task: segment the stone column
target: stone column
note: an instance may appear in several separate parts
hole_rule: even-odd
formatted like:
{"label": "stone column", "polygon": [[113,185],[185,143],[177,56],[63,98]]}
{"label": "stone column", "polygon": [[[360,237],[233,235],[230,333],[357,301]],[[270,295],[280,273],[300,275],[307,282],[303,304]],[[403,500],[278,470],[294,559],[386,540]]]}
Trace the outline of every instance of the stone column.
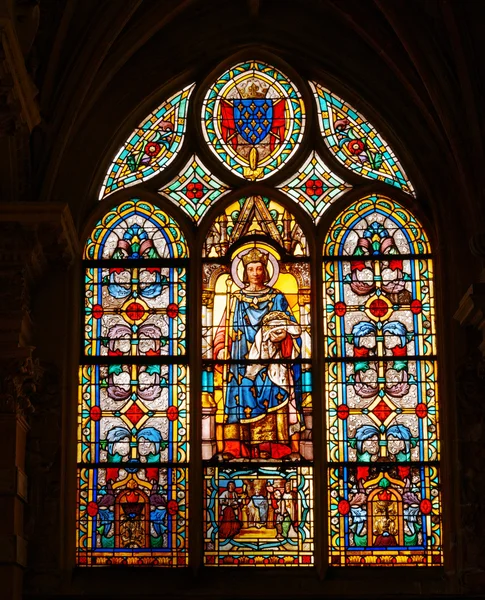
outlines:
{"label": "stone column", "polygon": [[36,383],[41,374],[41,368],[31,359],[32,347],[11,349],[8,356],[3,351],[0,359],[0,581],[2,581],[2,591],[6,598],[21,598],[23,571],[25,567],[27,554],[24,533],[24,508],[27,501],[27,479],[25,471],[26,439],[28,429],[27,418],[32,409],[30,398],[35,391]]}
{"label": "stone column", "polygon": [[[463,560],[460,576],[463,593],[472,594],[482,592],[485,588],[485,537],[480,534],[485,528],[485,399],[485,282],[485,269],[480,281],[471,285],[463,297],[455,314],[455,318],[465,329],[467,348],[466,355],[457,371],[456,382],[458,403],[457,408],[460,487],[460,514],[461,518],[459,534],[463,541]],[[473,237],[469,247],[475,256],[485,259],[485,235]]]}
{"label": "stone column", "polygon": [[24,533],[24,513],[28,500],[28,478],[26,474],[25,462],[29,417],[35,409],[35,395],[43,371],[35,357],[30,299],[32,291],[55,260],[69,263],[75,255],[76,239],[73,224],[66,206],[57,204],[49,205],[29,202],[0,204],[0,336],[0,577],[2,597],[16,599],[22,597],[23,578],[28,549]]}

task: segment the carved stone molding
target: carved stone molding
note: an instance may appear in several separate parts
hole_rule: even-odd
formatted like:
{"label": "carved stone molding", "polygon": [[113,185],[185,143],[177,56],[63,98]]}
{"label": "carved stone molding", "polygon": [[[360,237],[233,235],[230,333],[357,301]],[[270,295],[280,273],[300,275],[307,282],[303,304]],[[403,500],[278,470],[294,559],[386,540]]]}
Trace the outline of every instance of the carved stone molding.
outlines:
{"label": "carved stone molding", "polygon": [[0,352],[9,355],[20,346],[27,346],[31,343],[30,294],[33,287],[48,267],[67,268],[72,262],[77,254],[78,244],[77,234],[67,205],[50,203],[2,203],[0,207],[0,304],[2,308],[0,315]]}
{"label": "carved stone molding", "polygon": [[482,336],[482,341],[479,346],[479,350],[485,358],[485,283],[475,283],[470,286],[461,301],[454,317],[463,326],[471,326],[478,330]]}
{"label": "carved stone molding", "polygon": [[16,357],[0,357],[0,414],[14,414],[26,417],[34,410],[31,400],[36,392],[39,383],[43,374],[43,370],[40,366],[38,360],[34,360],[31,355],[33,348],[18,348]]}
{"label": "carved stone molding", "polygon": [[18,202],[0,204],[0,230],[2,234],[0,238],[0,262],[23,263],[25,268],[30,268],[34,271],[41,272],[46,264],[50,263],[70,265],[78,252],[78,236],[67,204],[55,203]]}
{"label": "carved stone molding", "polygon": [[24,57],[16,29],[16,17],[12,14],[8,3],[0,0],[0,135],[12,135],[21,128],[26,127],[30,132],[40,123],[41,119],[36,98],[38,92],[26,68]]}

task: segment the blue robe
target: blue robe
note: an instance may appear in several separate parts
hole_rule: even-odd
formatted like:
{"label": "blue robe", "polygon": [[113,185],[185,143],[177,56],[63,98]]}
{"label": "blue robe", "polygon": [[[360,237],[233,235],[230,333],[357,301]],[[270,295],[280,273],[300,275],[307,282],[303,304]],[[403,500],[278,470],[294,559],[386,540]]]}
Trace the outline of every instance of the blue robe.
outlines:
{"label": "blue robe", "polygon": [[[228,424],[247,423],[257,420],[270,411],[276,410],[289,400],[288,390],[275,384],[267,374],[268,366],[266,365],[259,371],[254,381],[245,376],[247,365],[235,362],[230,365],[226,389],[225,410]],[[289,307],[287,299],[280,291],[273,288],[267,288],[261,292],[251,292],[243,290],[234,294],[231,300],[231,307],[229,329],[229,336],[232,341],[230,352],[231,361],[248,360],[251,347],[266,315],[271,312],[278,311],[285,313],[293,323],[298,324]],[[287,359],[291,366],[296,405],[299,413],[301,413],[302,396],[301,389],[301,367],[297,364],[291,365],[292,359]],[[294,339],[300,349],[301,337]]]}

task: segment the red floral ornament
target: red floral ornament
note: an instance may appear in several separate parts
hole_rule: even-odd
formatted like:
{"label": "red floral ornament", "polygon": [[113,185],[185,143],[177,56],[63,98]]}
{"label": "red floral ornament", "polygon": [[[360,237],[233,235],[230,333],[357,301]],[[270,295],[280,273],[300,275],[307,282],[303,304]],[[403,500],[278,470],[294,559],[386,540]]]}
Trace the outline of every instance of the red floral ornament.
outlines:
{"label": "red floral ornament", "polygon": [[96,502],[91,501],[91,502],[88,503],[87,508],[88,515],[92,517],[96,516],[98,513],[99,508]]}
{"label": "red floral ornament", "polygon": [[338,406],[337,411],[337,417],[342,420],[346,420],[348,418],[349,414],[349,407],[343,404]]}
{"label": "red floral ornament", "polygon": [[201,182],[192,182],[187,185],[185,189],[185,193],[189,199],[193,199],[195,198],[200,199],[204,196],[204,188]]}
{"label": "red floral ornament", "polygon": [[93,306],[92,310],[92,314],[95,319],[99,319],[103,316],[104,312],[104,310],[102,306],[98,304],[97,304]]}
{"label": "red floral ornament", "polygon": [[347,515],[350,511],[350,505],[348,501],[344,499],[343,499],[339,501],[338,506],[338,512],[342,515]]}
{"label": "red floral ornament", "polygon": [[343,301],[339,301],[335,303],[334,309],[337,316],[341,317],[345,315],[346,313],[346,305]]}
{"label": "red floral ornament", "polygon": [[90,418],[94,421],[99,421],[102,415],[102,412],[100,407],[98,406],[93,406],[90,410]]}
{"label": "red floral ornament", "polygon": [[152,157],[157,155],[160,151],[160,144],[159,144],[155,142],[150,142],[146,145],[145,149],[145,153],[149,156]]}
{"label": "red floral ornament", "polygon": [[179,309],[178,305],[174,303],[170,303],[167,307],[167,314],[169,318],[173,318],[177,317],[178,313],[179,313]]}
{"label": "red floral ornament", "polygon": [[428,515],[432,510],[432,505],[430,500],[426,498],[424,498],[420,503],[420,508],[421,512],[425,515]]}
{"label": "red floral ornament", "polygon": [[323,183],[321,179],[316,178],[312,178],[306,181],[306,193],[311,196],[321,196],[323,193]]}
{"label": "red floral ornament", "polygon": [[178,511],[178,503],[174,500],[170,500],[167,504],[167,510],[168,514],[173,515],[175,515]]}
{"label": "red floral ornament", "polygon": [[178,418],[179,412],[177,407],[175,406],[169,406],[167,410],[167,417],[170,421],[174,421]]}
{"label": "red floral ornament", "polygon": [[360,140],[353,140],[347,143],[347,149],[350,154],[354,155],[358,155],[362,153],[364,151],[365,147],[364,143]]}

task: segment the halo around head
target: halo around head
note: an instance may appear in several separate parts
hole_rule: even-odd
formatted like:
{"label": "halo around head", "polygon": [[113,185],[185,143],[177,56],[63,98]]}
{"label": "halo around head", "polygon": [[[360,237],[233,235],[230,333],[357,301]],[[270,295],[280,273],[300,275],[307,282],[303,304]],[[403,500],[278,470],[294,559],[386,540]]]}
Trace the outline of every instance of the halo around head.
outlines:
{"label": "halo around head", "polygon": [[260,262],[267,267],[270,278],[266,285],[271,288],[277,281],[279,274],[279,266],[277,258],[272,253],[257,246],[254,245],[249,248],[245,247],[233,256],[231,267],[231,275],[233,280],[240,289],[244,288],[246,284],[243,283],[242,278],[244,267],[251,262]]}

